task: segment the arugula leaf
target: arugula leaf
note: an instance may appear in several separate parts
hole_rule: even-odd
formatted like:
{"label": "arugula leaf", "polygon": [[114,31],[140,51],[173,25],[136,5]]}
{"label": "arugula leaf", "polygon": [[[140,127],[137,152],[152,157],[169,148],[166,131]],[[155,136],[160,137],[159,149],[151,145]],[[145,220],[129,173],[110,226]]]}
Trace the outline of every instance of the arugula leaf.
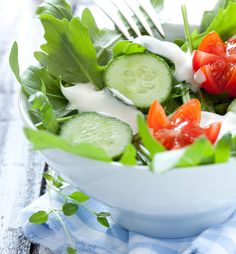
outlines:
{"label": "arugula leaf", "polygon": [[203,15],[200,28],[200,32],[204,32],[209,26],[214,19],[216,15],[217,16],[219,9],[225,9],[228,5],[230,1],[231,0],[218,0],[216,4],[215,5],[214,9],[210,11],[205,11]]}
{"label": "arugula leaf", "polygon": [[61,117],[69,113],[71,111],[66,108],[66,107],[68,103],[67,99],[65,98],[61,92],[60,85],[61,84],[60,79],[56,79],[49,74],[48,70],[44,67],[29,66],[22,74],[21,76],[22,86],[24,90],[28,95],[32,95],[41,90],[42,82],[45,84],[45,94],[48,98],[49,101],[52,105],[57,117]]}
{"label": "arugula leaf", "polygon": [[[197,30],[194,30],[191,35],[192,40],[194,49],[198,49],[197,48],[204,37],[206,35],[210,32],[213,31],[217,32],[224,41],[228,39],[235,34],[236,34],[236,25],[235,27],[236,19],[236,14],[235,16],[236,10],[236,2],[234,1],[230,1],[225,9],[220,9],[219,8],[218,13],[205,31],[199,34]],[[182,47],[183,51],[187,49],[187,43],[185,43]]]}
{"label": "arugula leaf", "polygon": [[152,136],[142,115],[140,113],[137,117],[137,122],[138,126],[139,134],[143,143],[146,148],[150,153],[153,157],[156,153],[162,152],[166,150],[164,146],[155,140]]}
{"label": "arugula leaf", "polygon": [[124,152],[120,160],[121,163],[125,165],[136,165],[136,155],[137,153],[135,148],[132,144],[128,144],[126,147]]}
{"label": "arugula leaf", "polygon": [[9,63],[12,71],[15,75],[16,78],[19,83],[21,83],[21,80],[19,71],[18,54],[18,46],[17,42],[14,42],[12,47],[11,50],[9,58]]}
{"label": "arugula leaf", "polygon": [[230,157],[231,153],[232,139],[232,135],[230,133],[226,133],[217,143],[215,149],[215,163],[223,163],[228,161]]}
{"label": "arugula leaf", "polygon": [[99,29],[91,12],[88,8],[85,8],[82,14],[81,21],[88,29],[91,38],[97,53],[98,61],[100,65],[106,65],[109,60],[111,59],[112,55],[112,48],[115,43],[123,37],[117,30],[110,30],[105,28],[101,29]]}
{"label": "arugula leaf", "polygon": [[71,20],[73,16],[71,6],[64,0],[47,0],[37,7],[36,11],[36,15],[39,16],[43,14],[49,14],[59,19],[63,19],[64,18],[68,20]]}
{"label": "arugula leaf", "polygon": [[214,162],[214,151],[213,147],[211,143],[207,138],[203,137],[197,140],[191,145],[187,147],[183,155],[180,159],[176,165],[176,167],[188,167],[212,163]]}
{"label": "arugula leaf", "polygon": [[82,144],[72,144],[66,141],[60,137],[43,130],[40,130],[36,131],[29,128],[24,128],[24,130],[25,134],[36,150],[41,150],[53,148],[60,149],[64,151],[72,154],[90,158],[97,160],[110,162],[111,161],[112,161],[110,157],[100,148],[90,144],[80,143]]}
{"label": "arugula leaf", "polygon": [[59,125],[57,121],[56,115],[52,107],[52,106],[47,97],[44,93],[40,92],[38,92],[30,96],[29,101],[31,104],[32,102],[31,108],[37,111],[40,116],[40,118],[44,128],[50,132],[54,133],[58,133],[59,131]]}
{"label": "arugula leaf", "polygon": [[44,39],[48,42],[40,47],[45,52],[35,52],[36,59],[44,66],[46,66],[51,74],[56,77],[61,76],[61,79],[69,83],[85,83],[90,82],[96,85],[99,89],[103,89],[103,68],[98,65],[98,60],[96,55],[96,51],[90,38],[88,28],[84,25],[81,22],[78,18],[74,17],[70,22],[66,19],[60,20],[48,14],[44,14],[39,17],[42,23],[45,31]]}
{"label": "arugula leaf", "polygon": [[138,53],[143,53],[147,50],[144,47],[138,44],[130,42],[126,40],[124,40],[116,43],[116,44],[113,48],[113,57],[116,57],[122,55],[128,55]]}

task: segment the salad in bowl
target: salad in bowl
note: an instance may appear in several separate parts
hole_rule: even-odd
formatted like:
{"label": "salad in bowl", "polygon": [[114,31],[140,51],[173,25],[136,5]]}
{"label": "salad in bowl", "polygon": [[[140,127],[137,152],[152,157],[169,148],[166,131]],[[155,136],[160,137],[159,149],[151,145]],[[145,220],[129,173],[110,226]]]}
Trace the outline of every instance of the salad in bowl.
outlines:
{"label": "salad in bowl", "polygon": [[131,41],[125,40],[118,30],[110,30],[98,27],[90,10],[86,7],[80,17],[74,16],[70,5],[63,0],[47,0],[38,7],[36,11],[45,31],[44,37],[46,41],[34,55],[38,62],[38,66],[30,66],[20,75],[18,60],[18,45],[14,42],[10,56],[10,66],[22,88],[20,98],[20,109],[25,125],[24,132],[34,148],[41,151],[47,163],[58,173],[69,182],[78,187],[87,194],[111,206],[113,219],[128,229],[153,236],[166,237],[183,237],[195,235],[208,227],[222,222],[229,217],[235,208],[236,188],[235,184],[236,174],[236,37],[235,1],[219,2],[215,9],[204,13],[200,28],[189,34],[186,15],[184,15],[184,25],[186,32],[186,38],[169,41],[145,35],[135,38]]}

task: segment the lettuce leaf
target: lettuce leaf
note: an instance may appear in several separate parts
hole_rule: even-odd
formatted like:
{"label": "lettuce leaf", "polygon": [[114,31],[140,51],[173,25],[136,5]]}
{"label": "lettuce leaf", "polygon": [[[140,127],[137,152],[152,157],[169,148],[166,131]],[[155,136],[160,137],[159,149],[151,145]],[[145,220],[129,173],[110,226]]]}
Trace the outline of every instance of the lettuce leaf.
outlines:
{"label": "lettuce leaf", "polygon": [[[204,37],[206,35],[210,32],[213,31],[217,32],[224,41],[228,40],[229,38],[235,34],[236,34],[236,14],[235,16],[236,10],[236,2],[234,1],[230,1],[225,9],[219,9],[217,14],[204,32],[200,33],[196,30],[195,29],[191,35],[191,36],[193,44],[193,48],[196,50]],[[185,43],[182,47],[183,51],[187,49],[187,43]],[[206,20],[203,22],[206,23]],[[210,18],[209,21],[211,20]]]}
{"label": "lettuce leaf", "polygon": [[68,20],[70,20],[73,18],[72,9],[70,5],[64,0],[47,0],[37,7],[36,11],[36,15],[39,16],[43,14],[49,14],[59,19],[63,19],[64,18]]}
{"label": "lettuce leaf", "polygon": [[157,142],[151,134],[145,121],[143,116],[140,113],[137,117],[137,121],[139,133],[140,136],[143,144],[148,151],[150,152],[151,156],[153,156],[157,153],[163,152],[166,150],[164,146],[161,143]]}
{"label": "lettuce leaf", "polygon": [[126,40],[121,41],[117,42],[113,48],[113,57],[115,57],[123,55],[128,55],[138,53],[143,53],[147,50],[144,47],[138,44],[130,42]]}
{"label": "lettuce leaf", "polygon": [[213,10],[209,11],[205,11],[203,15],[200,28],[200,32],[204,32],[209,26],[214,19],[216,15],[217,16],[219,9],[225,9],[228,5],[230,1],[231,0],[218,0],[218,1],[215,6]]}
{"label": "lettuce leaf", "polygon": [[49,101],[47,96],[42,92],[39,92],[38,90],[38,92],[30,96],[29,101],[31,104],[31,109],[35,111],[40,117],[43,127],[50,132],[54,133],[58,133],[59,131],[59,125],[57,121],[56,115],[50,102]]}
{"label": "lettuce leaf", "polygon": [[10,67],[15,76],[17,81],[20,83],[21,83],[20,71],[19,69],[18,52],[18,46],[17,42],[14,42],[11,49],[10,53],[9,60]]}
{"label": "lettuce leaf", "polygon": [[126,147],[124,152],[120,160],[120,164],[121,163],[125,165],[136,165],[137,161],[136,163],[136,155],[137,153],[135,148],[132,144],[128,144]]}
{"label": "lettuce leaf", "polygon": [[68,103],[67,99],[65,98],[61,92],[60,85],[61,83],[59,78],[55,78],[50,75],[48,71],[45,67],[34,66],[30,66],[22,73],[21,78],[21,83],[25,91],[28,95],[32,95],[36,93],[41,90],[42,83],[42,81],[45,86],[45,94],[48,98],[48,99],[56,113],[57,117],[61,117],[69,113],[70,112],[66,107]]}
{"label": "lettuce leaf", "polygon": [[29,128],[24,128],[25,135],[26,135],[28,139],[32,144],[34,148],[34,149],[39,150],[51,149],[56,148],[54,149],[59,149],[72,154],[86,157],[102,161],[105,161],[110,162],[111,158],[100,148],[90,144],[80,143],[82,144],[72,144],[66,141],[59,136],[53,134],[43,130],[38,130],[36,131]]}
{"label": "lettuce leaf", "polygon": [[206,137],[201,137],[194,142],[193,144],[188,146],[181,149],[168,151],[161,153],[156,153],[154,156],[152,166],[151,164],[153,170],[159,173],[163,173],[168,171],[174,168],[178,168],[191,167],[210,164],[226,163],[230,158],[236,156],[236,136],[233,136],[229,133],[227,133],[219,139],[215,145],[212,145],[210,141]]}
{"label": "lettuce leaf", "polygon": [[45,36],[47,43],[41,46],[42,52],[35,52],[35,56],[38,61],[49,70],[49,73],[56,77],[61,76],[61,79],[69,83],[85,83],[90,82],[95,85],[101,90],[103,87],[103,68],[98,65],[98,61],[96,51],[90,38],[88,28],[82,24],[79,18],[74,17],[69,21],[65,19],[60,20],[48,14],[39,15],[45,31]]}

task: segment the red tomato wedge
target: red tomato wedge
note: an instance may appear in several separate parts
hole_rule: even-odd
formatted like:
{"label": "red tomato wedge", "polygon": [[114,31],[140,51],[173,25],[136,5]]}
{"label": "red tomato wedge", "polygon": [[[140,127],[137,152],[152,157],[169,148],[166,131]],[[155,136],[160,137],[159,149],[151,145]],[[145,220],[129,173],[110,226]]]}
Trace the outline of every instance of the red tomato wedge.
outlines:
{"label": "red tomato wedge", "polygon": [[224,58],[220,56],[218,56],[214,54],[207,53],[199,50],[197,50],[193,52],[193,70],[196,71],[203,66],[206,65],[215,63],[217,61],[224,61]]}
{"label": "red tomato wedge", "polygon": [[209,126],[204,128],[205,132],[205,134],[209,140],[210,140],[213,145],[217,139],[218,136],[221,129],[221,124],[219,121],[218,123],[214,123],[210,125]]}
{"label": "red tomato wedge", "polygon": [[236,97],[236,35],[232,37],[226,42],[224,43],[216,32],[212,32],[206,35],[200,44],[198,50],[194,51],[192,61],[192,67],[195,73],[200,70],[206,79],[199,85],[209,93],[214,94],[228,93],[232,97]]}
{"label": "red tomato wedge", "polygon": [[148,124],[149,128],[153,129],[153,131],[157,131],[165,127],[169,124],[169,120],[162,106],[159,104],[157,100],[155,100],[152,104],[149,110],[148,116],[147,119]]}
{"label": "red tomato wedge", "polygon": [[193,123],[198,125],[200,124],[201,110],[201,105],[198,99],[193,99],[187,102],[178,109],[173,115],[170,120],[172,124],[177,126],[186,121],[190,123]]}
{"label": "red tomato wedge", "polygon": [[198,48],[198,50],[208,53],[213,54],[220,56],[224,56],[225,54],[225,50],[226,48],[224,43],[220,37],[216,32],[211,32],[206,36],[204,37],[200,44]]}
{"label": "red tomato wedge", "polygon": [[170,120],[166,115],[162,106],[157,102],[159,101],[154,101],[150,108],[147,119],[148,127],[152,129],[153,136],[169,150],[175,149],[179,149],[186,146],[192,144],[198,137],[205,135],[213,144],[217,138],[221,128],[221,123],[214,123],[204,128],[200,127],[201,113],[201,107],[200,102],[196,99],[192,99],[180,107],[173,115]]}

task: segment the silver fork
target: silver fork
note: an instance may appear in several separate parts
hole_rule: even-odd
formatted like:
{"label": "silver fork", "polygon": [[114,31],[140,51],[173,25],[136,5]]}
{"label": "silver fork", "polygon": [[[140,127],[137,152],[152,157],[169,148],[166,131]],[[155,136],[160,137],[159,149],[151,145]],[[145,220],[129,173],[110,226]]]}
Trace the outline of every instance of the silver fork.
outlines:
{"label": "silver fork", "polygon": [[123,16],[131,28],[137,36],[141,36],[141,32],[136,22],[137,19],[149,35],[153,37],[153,33],[151,28],[145,16],[141,10],[145,12],[156,28],[160,35],[164,38],[165,36],[163,29],[154,8],[149,0],[110,0],[110,3],[103,0],[93,0],[94,3],[110,18],[124,36],[129,40],[133,39],[126,26],[118,14],[116,10]]}

